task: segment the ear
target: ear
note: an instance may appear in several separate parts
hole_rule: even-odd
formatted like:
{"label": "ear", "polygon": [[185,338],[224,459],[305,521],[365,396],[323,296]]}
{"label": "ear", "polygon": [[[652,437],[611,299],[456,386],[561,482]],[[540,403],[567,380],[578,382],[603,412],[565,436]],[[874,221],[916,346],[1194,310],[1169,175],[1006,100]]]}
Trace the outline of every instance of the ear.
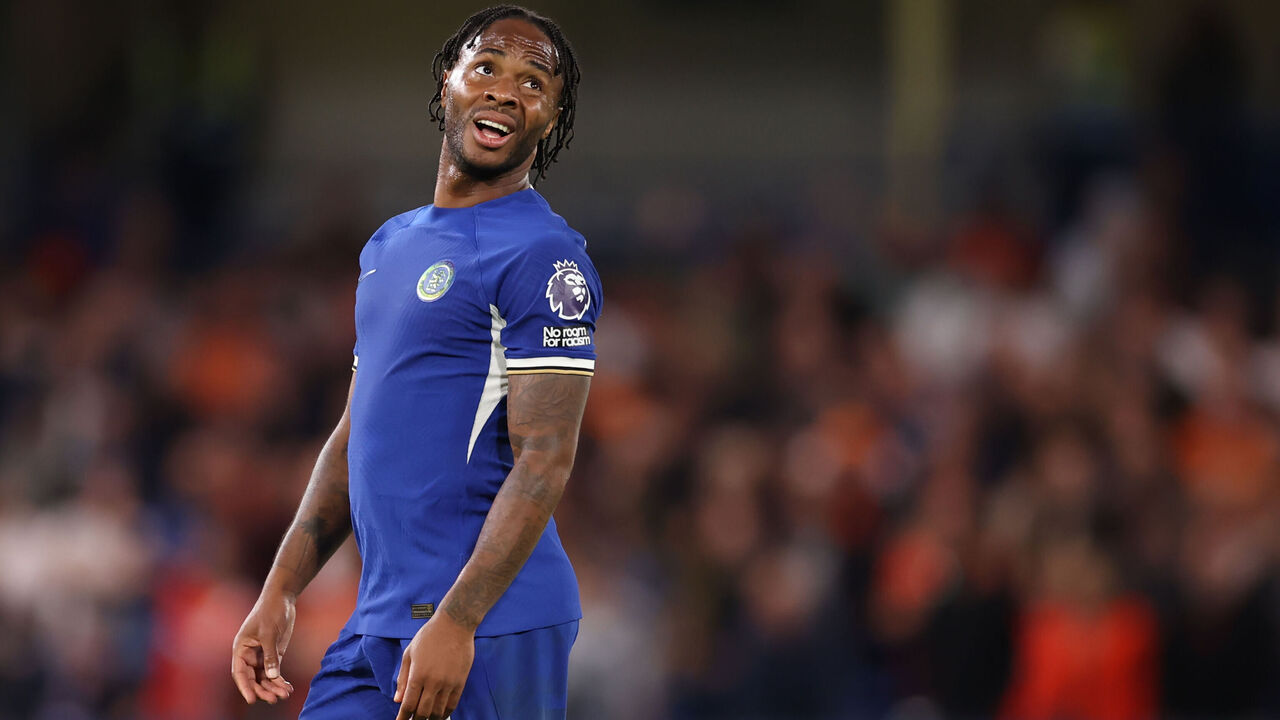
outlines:
{"label": "ear", "polygon": [[442,105],[447,97],[447,91],[451,70],[445,70],[442,75],[442,78],[440,92]]}
{"label": "ear", "polygon": [[563,108],[557,108],[556,112],[552,119],[545,130],[542,136],[543,140],[547,139],[556,126],[559,117]]}

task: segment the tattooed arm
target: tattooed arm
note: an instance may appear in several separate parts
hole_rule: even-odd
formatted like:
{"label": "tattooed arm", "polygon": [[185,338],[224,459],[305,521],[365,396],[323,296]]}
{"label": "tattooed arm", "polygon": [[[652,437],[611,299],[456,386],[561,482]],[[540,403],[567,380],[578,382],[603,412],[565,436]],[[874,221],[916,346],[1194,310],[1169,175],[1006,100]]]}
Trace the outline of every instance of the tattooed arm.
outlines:
{"label": "tattooed arm", "polygon": [[457,705],[474,656],[474,633],[485,615],[505,592],[536,546],[561,496],[570,473],[576,451],[579,430],[591,378],[577,375],[534,374],[510,376],[508,403],[508,426],[515,463],[492,504],[472,555],[434,616],[417,634],[404,653],[395,698],[402,705],[397,720],[413,717],[447,717]]}
{"label": "tattooed arm", "polygon": [[573,375],[537,374],[511,376],[508,406],[508,425],[515,465],[497,495],[484,524],[472,556],[441,603],[441,611],[458,624],[474,632],[487,612],[506,590],[535,547],[564,490],[576,453],[579,428],[591,378]]}
{"label": "tattooed arm", "polygon": [[347,454],[350,425],[350,398],[356,382],[353,374],[346,407],[341,419],[321,451],[297,513],[280,546],[257,603],[246,619],[233,643],[232,677],[246,702],[251,704],[260,699],[272,704],[289,696],[293,687],[281,676],[279,668],[291,636],[295,615],[294,603],[297,597],[351,532]]}
{"label": "tattooed arm", "polygon": [[348,443],[350,428],[350,397],[355,385],[355,377],[353,373],[346,408],[337,426],[320,452],[310,480],[294,519],[282,542],[264,586],[264,593],[273,592],[296,598],[352,531],[348,490]]}

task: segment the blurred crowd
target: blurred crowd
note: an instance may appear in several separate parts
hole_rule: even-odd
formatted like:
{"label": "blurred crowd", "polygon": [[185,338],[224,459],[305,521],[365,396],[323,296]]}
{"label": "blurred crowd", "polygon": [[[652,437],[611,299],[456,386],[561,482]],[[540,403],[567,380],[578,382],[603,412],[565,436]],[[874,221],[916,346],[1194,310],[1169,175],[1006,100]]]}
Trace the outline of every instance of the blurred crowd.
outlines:
{"label": "blurred crowd", "polygon": [[[582,583],[586,616],[573,660],[572,713],[575,718],[1078,717],[1249,715],[1277,711],[1277,554],[1280,550],[1280,293],[1265,314],[1237,280],[1178,265],[1177,229],[1132,175],[1100,175],[1059,235],[1044,241],[992,202],[931,230],[885,212],[868,237],[844,241],[861,226],[859,203],[791,225],[755,216],[719,238],[717,251],[600,257],[608,303],[597,337],[600,356],[573,481],[556,517]],[[162,718],[286,717],[299,706],[247,714],[227,675],[229,641],[254,597],[327,433],[340,414],[348,380],[355,259],[362,237],[360,204],[336,185],[288,240],[268,248],[246,248],[200,272],[174,272],[165,261],[182,242],[180,214],[161,192],[129,191],[99,209],[106,243],[96,247],[72,225],[49,231],[0,272],[0,547],[0,718]],[[352,606],[359,559],[349,543],[305,594],[284,670],[301,691]]]}
{"label": "blurred crowd", "polygon": [[[1087,189],[1079,214],[1051,241],[1039,241],[995,203],[955,220],[935,245],[904,223],[887,222],[871,241],[841,258],[834,227],[742,238],[729,258],[671,279],[647,274],[613,276],[599,339],[602,355],[574,490],[562,512],[590,607],[578,656],[581,717],[647,718],[660,706],[675,718],[939,717],[1094,718],[1248,716],[1278,711],[1276,556],[1280,548],[1280,294],[1259,307],[1236,279],[1179,265],[1177,232],[1155,195],[1125,176],[1101,176]],[[876,292],[871,277],[898,279]]]}
{"label": "blurred crowd", "polygon": [[[1109,719],[1280,715],[1280,262],[1275,211],[1248,171],[1254,148],[1221,109],[1218,78],[1184,69],[1153,151],[1103,129],[1126,152],[1097,161],[1097,123],[1067,123],[1053,132],[1037,188],[1049,207],[1033,210],[997,180],[928,216],[904,211],[846,175],[819,175],[764,202],[725,208],[686,185],[657,186],[590,246],[606,288],[597,366],[575,471],[556,518],[582,587],[585,616],[572,660],[570,716],[579,720],[983,717]],[[153,155],[127,172],[75,125],[35,145],[7,184],[0,253],[0,720],[294,718],[321,656],[353,607],[360,560],[349,542],[305,592],[283,670],[299,691],[285,706],[246,708],[228,677],[230,641],[256,595],[348,388],[357,251],[381,219],[350,174],[316,183],[307,207],[274,232],[247,222],[234,200],[251,167],[252,100],[229,122],[221,110],[170,108],[142,143]]]}

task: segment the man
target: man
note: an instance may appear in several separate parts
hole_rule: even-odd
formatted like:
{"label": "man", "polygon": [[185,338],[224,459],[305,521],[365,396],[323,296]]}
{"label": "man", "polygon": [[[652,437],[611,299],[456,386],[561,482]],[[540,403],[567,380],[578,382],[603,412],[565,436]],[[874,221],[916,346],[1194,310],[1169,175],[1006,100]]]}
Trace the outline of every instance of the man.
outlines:
{"label": "man", "polygon": [[578,70],[572,49],[554,23],[523,8],[501,5],[469,17],[434,60],[437,93],[430,108],[445,132],[433,204],[392,218],[375,233],[361,253],[356,296],[356,360],[346,411],[324,448],[257,602],[233,643],[232,675],[246,702],[275,702],[293,691],[279,670],[293,627],[295,599],[353,528],[363,561],[357,609],[321,664],[301,716],[305,720],[340,718],[431,718],[524,720],[565,717],[568,657],[581,615],[576,580],[551,518],[571,469],[595,356],[592,333],[601,305],[601,289],[581,236],[569,228],[532,187],[571,137]]}

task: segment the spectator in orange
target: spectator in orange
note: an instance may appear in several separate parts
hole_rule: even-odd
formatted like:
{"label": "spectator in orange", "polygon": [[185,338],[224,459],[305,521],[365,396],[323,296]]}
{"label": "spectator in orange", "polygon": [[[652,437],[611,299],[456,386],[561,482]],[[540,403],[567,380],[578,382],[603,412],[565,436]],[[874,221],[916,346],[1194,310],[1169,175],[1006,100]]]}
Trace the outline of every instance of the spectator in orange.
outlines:
{"label": "spectator in orange", "polygon": [[1025,607],[1016,629],[1014,671],[1000,717],[1012,720],[1030,720],[1069,717],[1081,720],[1132,720],[1156,716],[1156,617],[1144,600],[1115,591],[1115,571],[1110,559],[1091,541],[1077,536],[1053,541],[1040,552],[1036,597]]}

